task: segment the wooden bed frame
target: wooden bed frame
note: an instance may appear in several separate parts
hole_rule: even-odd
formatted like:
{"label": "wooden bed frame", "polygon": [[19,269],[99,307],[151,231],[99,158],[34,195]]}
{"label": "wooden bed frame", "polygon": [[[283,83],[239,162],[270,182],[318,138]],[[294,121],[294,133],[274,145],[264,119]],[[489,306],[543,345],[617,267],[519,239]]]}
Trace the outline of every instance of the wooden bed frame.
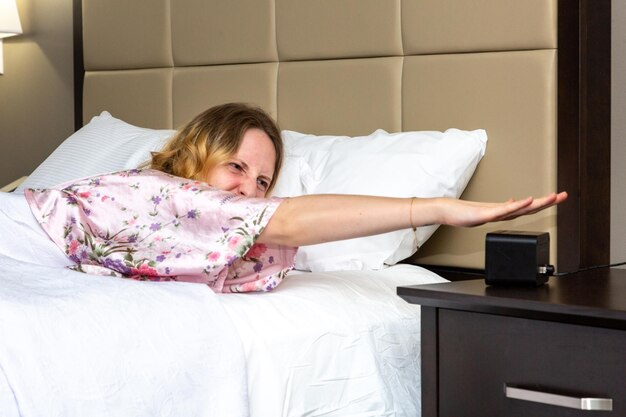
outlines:
{"label": "wooden bed frame", "polygon": [[[569,192],[569,200],[556,211],[555,231],[558,231],[553,247],[557,255],[555,262],[559,272],[574,271],[585,267],[609,263],[610,249],[610,98],[611,0],[555,0],[557,16],[556,35],[559,44],[556,50],[556,93],[554,99],[557,104],[555,125],[556,147],[556,184],[531,189],[534,194],[550,191],[565,190]],[[74,0],[75,104],[75,124],[77,130],[94,114],[95,108],[91,98],[85,99],[86,74],[100,64],[87,63],[87,72],[83,61],[94,60],[86,56],[84,48],[93,45],[93,32],[84,40],[84,4],[88,3],[93,10],[102,0]],[[420,257],[421,250],[410,262],[424,265],[451,280],[474,278],[482,269],[477,262],[448,262],[436,256],[434,261]],[[413,19],[405,16],[420,0],[406,1],[388,1],[390,7],[395,7],[402,18]],[[133,119],[133,114],[120,114],[110,107],[110,99],[103,99],[101,110],[112,110],[113,115],[136,124],[150,124],[141,119]],[[466,197],[507,198],[499,193],[494,196],[473,191],[481,187],[473,179]],[[279,114],[277,118],[283,127],[297,130],[303,127],[290,118],[284,118]],[[279,56],[274,63],[280,68],[308,59],[291,56],[283,62]],[[284,0],[266,1],[277,10],[287,7]],[[169,123],[145,127],[163,128],[177,127],[175,117]],[[474,237],[467,242],[475,247],[481,244],[480,237],[474,231]],[[219,62],[210,64],[232,68],[236,62]],[[400,126],[414,129],[419,125],[403,122]],[[435,58],[448,52],[425,52]],[[342,56],[325,56],[322,52],[321,62]],[[121,1],[114,1],[110,8],[120,8]],[[104,72],[120,69],[116,68],[95,68]],[[541,159],[547,157],[538,150],[535,158]],[[509,186],[513,195],[518,196],[515,185]],[[226,3],[221,0],[213,0],[221,8]],[[455,0],[440,1],[449,7]],[[430,7],[434,4],[431,0],[422,0]],[[366,54],[348,58],[369,58]],[[467,0],[456,0],[460,5],[467,4]],[[392,52],[381,54],[385,57],[394,56]],[[274,12],[273,19],[278,20],[281,16]],[[85,100],[89,102],[89,110],[85,111]],[[351,134],[356,132],[335,132],[339,134]],[[277,113],[276,108],[270,108],[270,113]],[[466,55],[472,51],[458,51]],[[525,226],[513,224],[512,228]],[[349,7],[348,1],[341,6]],[[516,3],[510,0],[511,8]],[[408,30],[406,23],[402,30]],[[309,131],[305,133],[325,133]]]}

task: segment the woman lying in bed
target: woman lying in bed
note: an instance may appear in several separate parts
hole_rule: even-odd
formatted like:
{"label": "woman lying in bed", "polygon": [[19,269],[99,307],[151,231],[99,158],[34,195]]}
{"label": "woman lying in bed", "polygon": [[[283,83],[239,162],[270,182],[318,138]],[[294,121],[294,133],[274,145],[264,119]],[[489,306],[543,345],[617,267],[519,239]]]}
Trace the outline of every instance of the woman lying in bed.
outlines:
{"label": "woman lying in bed", "polygon": [[53,189],[27,189],[24,195],[37,220],[49,236],[71,261],[73,269],[85,272],[151,280],[174,280],[205,283],[217,292],[269,291],[276,286],[293,266],[296,248],[300,246],[377,234],[432,224],[474,226],[489,222],[507,220],[533,213],[564,201],[568,195],[564,192],[535,199],[531,197],[499,203],[478,203],[446,198],[398,198],[346,195],[312,195],[283,199],[266,197],[274,185],[283,159],[283,148],[279,129],[271,118],[262,110],[241,104],[233,103],[212,108],[199,115],[179,131],[161,151],[154,154],[147,168],[101,175],[61,184]]}

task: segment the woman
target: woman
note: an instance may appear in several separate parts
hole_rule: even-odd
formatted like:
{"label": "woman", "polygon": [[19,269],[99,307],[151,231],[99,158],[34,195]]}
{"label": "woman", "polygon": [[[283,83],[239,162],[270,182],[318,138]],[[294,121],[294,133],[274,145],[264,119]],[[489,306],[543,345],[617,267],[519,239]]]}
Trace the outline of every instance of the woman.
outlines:
{"label": "woman", "polygon": [[274,185],[281,166],[283,154],[280,130],[269,116],[260,109],[237,103],[231,103],[212,108],[199,115],[180,130],[161,151],[154,154],[148,168],[103,175],[76,181],[48,190],[27,190],[25,194],[33,213],[50,237],[74,263],[73,268],[85,272],[154,280],[176,280],[207,283],[216,292],[266,291],[275,287],[292,267],[297,246],[306,245],[370,235],[431,224],[474,226],[488,222],[506,220],[535,212],[566,200],[567,193],[552,194],[538,199],[509,200],[503,203],[480,203],[444,198],[397,198],[342,195],[313,195],[285,199],[265,198]]}

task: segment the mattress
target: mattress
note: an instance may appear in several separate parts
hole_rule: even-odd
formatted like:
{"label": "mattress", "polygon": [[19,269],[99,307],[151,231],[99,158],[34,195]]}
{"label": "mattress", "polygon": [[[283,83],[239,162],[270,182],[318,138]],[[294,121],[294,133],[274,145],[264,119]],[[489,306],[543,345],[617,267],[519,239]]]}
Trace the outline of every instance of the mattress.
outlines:
{"label": "mattress", "polygon": [[0,384],[0,406],[4,416],[48,416],[51,409],[64,416],[105,416],[131,412],[135,416],[225,415],[278,416],[420,416],[420,307],[406,303],[396,295],[396,286],[444,282],[443,278],[414,265],[398,265],[376,271],[342,271],[319,273],[292,271],[280,286],[270,293],[216,294],[201,284],[170,282],[143,282],[84,274],[66,269],[67,262],[60,250],[50,243],[32,217],[21,195],[0,194],[0,305]]}

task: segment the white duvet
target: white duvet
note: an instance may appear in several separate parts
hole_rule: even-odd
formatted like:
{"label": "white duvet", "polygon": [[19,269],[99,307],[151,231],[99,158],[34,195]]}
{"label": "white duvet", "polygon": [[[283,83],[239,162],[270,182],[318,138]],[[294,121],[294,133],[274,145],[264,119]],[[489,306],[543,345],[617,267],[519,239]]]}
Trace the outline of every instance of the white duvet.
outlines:
{"label": "white duvet", "polygon": [[251,416],[255,417],[304,416],[420,416],[420,392],[419,307],[406,303],[396,295],[396,286],[440,282],[445,280],[425,270],[411,265],[399,265],[375,272],[292,273],[273,293],[217,295],[201,284],[141,282],[83,274],[64,269],[68,261],[38,228],[21,196],[0,193],[0,408],[0,416],[117,416]]}

